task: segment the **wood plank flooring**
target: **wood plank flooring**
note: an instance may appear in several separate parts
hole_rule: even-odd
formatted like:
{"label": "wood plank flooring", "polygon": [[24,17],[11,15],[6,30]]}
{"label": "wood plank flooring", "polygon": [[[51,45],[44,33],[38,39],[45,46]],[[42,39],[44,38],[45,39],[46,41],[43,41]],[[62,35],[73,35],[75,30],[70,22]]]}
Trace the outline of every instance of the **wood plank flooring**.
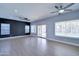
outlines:
{"label": "wood plank flooring", "polygon": [[25,37],[12,39],[4,40],[0,40],[0,56],[79,56],[79,47],[74,46],[70,45],[63,44],[61,43],[55,42],[40,38],[33,37],[29,37],[23,36]]}

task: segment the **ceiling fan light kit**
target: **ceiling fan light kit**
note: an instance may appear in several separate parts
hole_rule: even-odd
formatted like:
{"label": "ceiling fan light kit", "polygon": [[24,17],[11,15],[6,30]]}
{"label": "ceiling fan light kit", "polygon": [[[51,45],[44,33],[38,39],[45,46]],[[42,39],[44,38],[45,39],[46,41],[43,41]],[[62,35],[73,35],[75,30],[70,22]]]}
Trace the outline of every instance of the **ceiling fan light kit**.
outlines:
{"label": "ceiling fan light kit", "polygon": [[59,9],[59,13],[63,13],[64,11],[64,9],[60,10]]}

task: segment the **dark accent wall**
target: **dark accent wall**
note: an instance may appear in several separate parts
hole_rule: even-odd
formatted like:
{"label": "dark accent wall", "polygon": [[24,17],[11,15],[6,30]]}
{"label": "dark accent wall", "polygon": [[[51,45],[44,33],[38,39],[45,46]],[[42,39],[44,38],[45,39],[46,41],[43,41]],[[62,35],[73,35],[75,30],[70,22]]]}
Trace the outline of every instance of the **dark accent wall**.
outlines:
{"label": "dark accent wall", "polygon": [[[29,22],[25,22],[19,21],[8,19],[0,18],[0,38],[13,36],[25,35],[29,35],[31,33],[29,32],[30,33],[25,33],[25,25],[29,25],[30,27],[30,23]],[[1,23],[11,24],[10,25],[10,35],[1,35]],[[29,30],[30,30],[30,29],[29,28]]]}
{"label": "dark accent wall", "polygon": [[[0,24],[0,31],[1,29],[1,22]],[[0,32],[0,37],[1,35],[1,30]]]}

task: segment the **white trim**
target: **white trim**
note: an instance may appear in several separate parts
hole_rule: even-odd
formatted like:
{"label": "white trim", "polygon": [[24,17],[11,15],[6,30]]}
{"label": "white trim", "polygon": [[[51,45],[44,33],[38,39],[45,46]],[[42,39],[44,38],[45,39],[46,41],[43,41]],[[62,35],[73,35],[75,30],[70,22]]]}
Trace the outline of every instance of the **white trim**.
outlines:
{"label": "white trim", "polygon": [[76,46],[78,46],[79,48],[79,44],[69,42],[57,40],[55,39],[49,39],[49,40],[58,42],[71,45]]}

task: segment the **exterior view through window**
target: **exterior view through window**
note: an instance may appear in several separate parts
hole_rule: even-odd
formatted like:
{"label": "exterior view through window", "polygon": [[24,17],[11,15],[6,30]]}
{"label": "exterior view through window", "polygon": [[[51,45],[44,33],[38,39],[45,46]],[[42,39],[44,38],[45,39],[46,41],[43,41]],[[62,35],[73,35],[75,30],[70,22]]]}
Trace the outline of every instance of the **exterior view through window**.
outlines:
{"label": "exterior view through window", "polygon": [[31,25],[31,33],[36,33],[36,25]]}
{"label": "exterior view through window", "polygon": [[29,25],[25,25],[25,33],[29,33]]}
{"label": "exterior view through window", "polygon": [[55,35],[58,36],[70,37],[79,38],[79,20],[70,20],[72,21],[68,21],[56,22],[55,25]]}
{"label": "exterior view through window", "polygon": [[10,34],[10,24],[8,24],[2,23],[1,26],[1,35],[6,35]]}
{"label": "exterior view through window", "polygon": [[46,25],[38,25],[38,36],[45,37],[46,37]]}

